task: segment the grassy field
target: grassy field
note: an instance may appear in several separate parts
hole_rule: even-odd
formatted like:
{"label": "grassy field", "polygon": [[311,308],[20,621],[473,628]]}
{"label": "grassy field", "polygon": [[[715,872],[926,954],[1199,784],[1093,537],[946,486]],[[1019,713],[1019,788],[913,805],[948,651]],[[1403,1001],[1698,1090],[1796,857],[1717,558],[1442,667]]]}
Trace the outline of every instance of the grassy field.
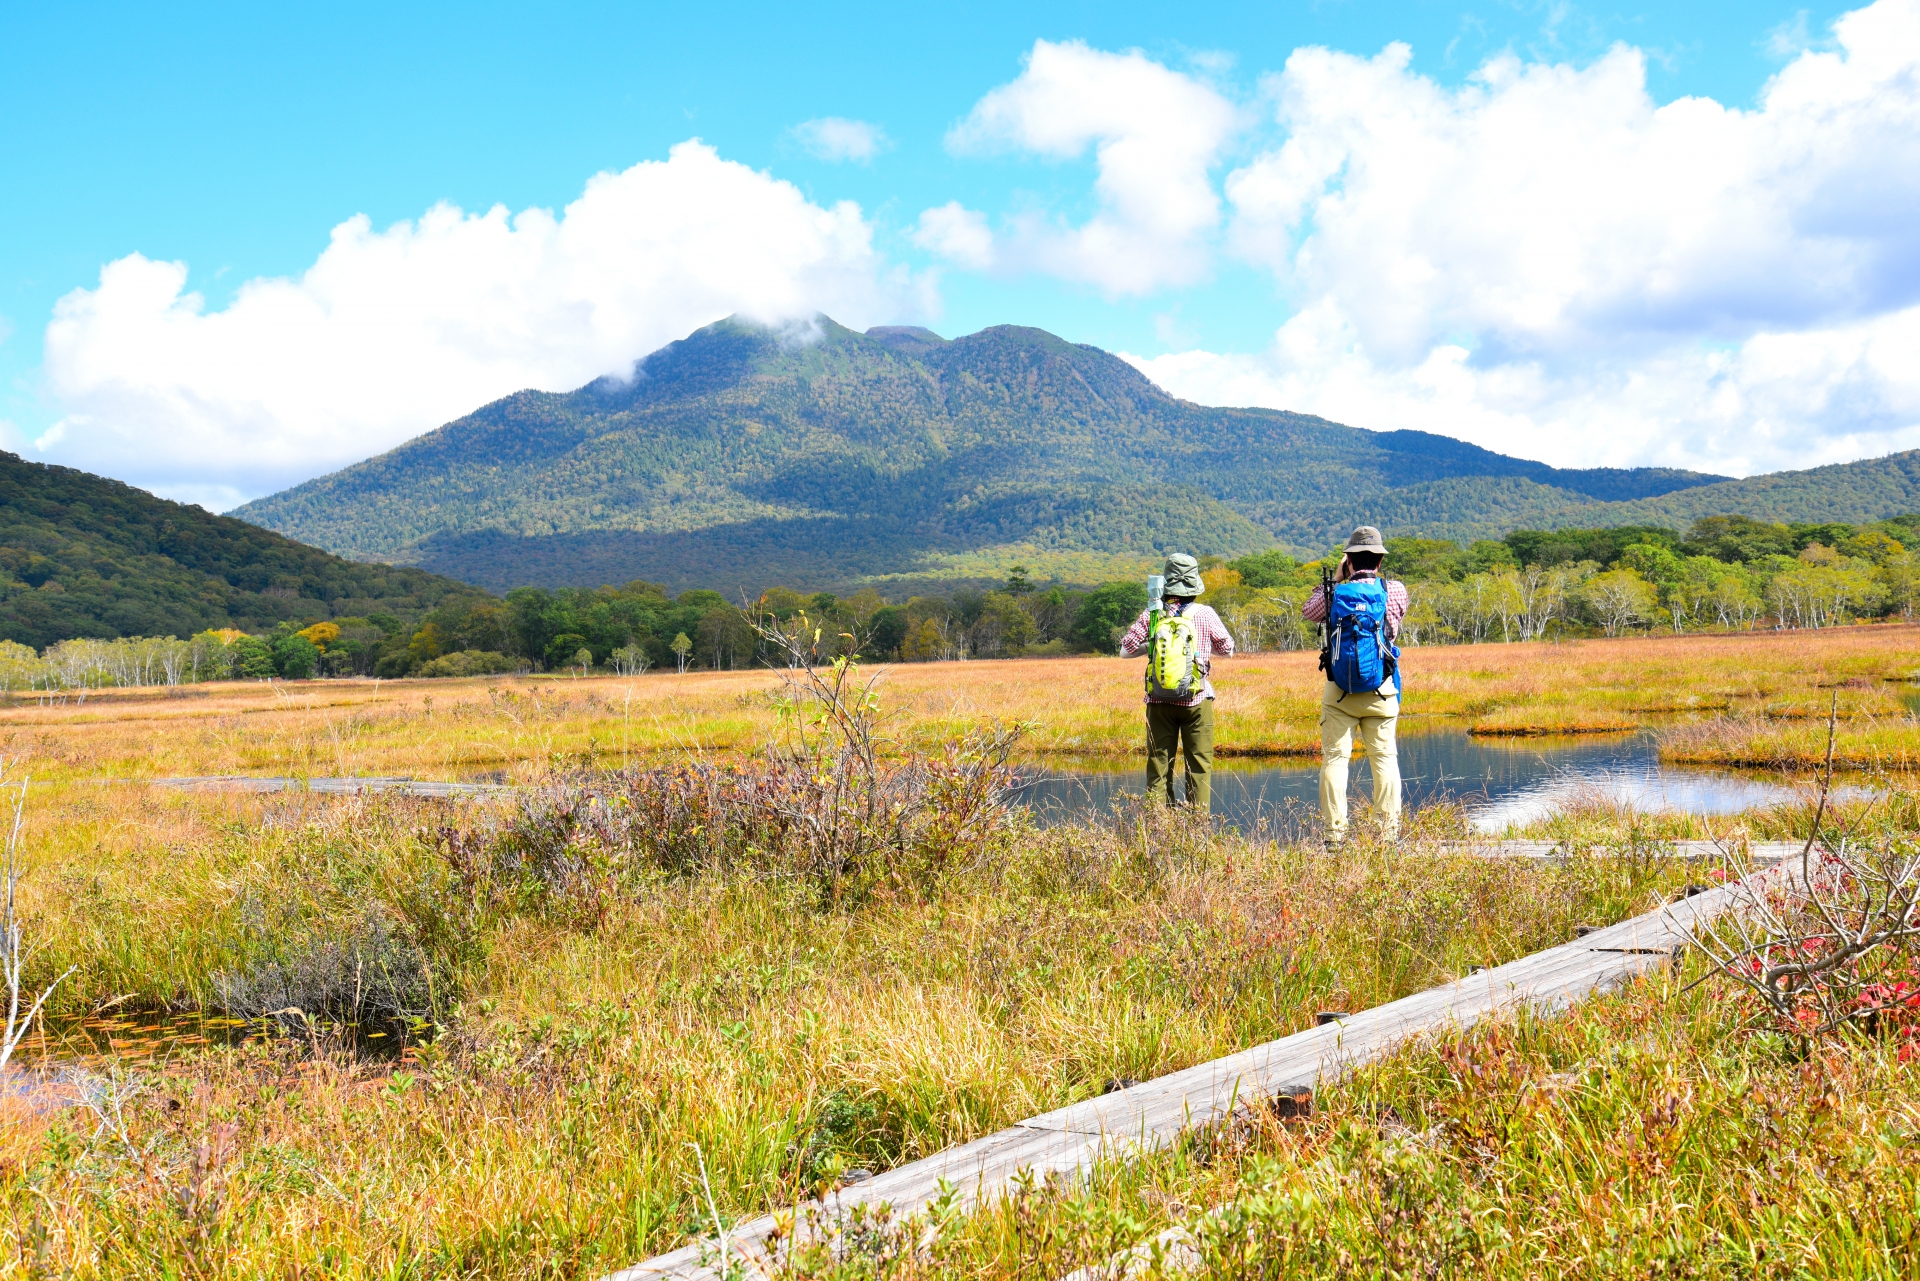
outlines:
{"label": "grassy field", "polygon": [[[205,774],[377,775],[529,781],[558,764],[674,759],[690,752],[727,756],[759,750],[777,731],[779,680],[765,671],[610,677],[218,684],[161,691],[111,691],[51,707],[20,699],[0,711],[0,743],[46,778],[142,778]],[[1839,697],[1839,761],[1857,767],[1908,768],[1920,761],[1920,729],[1908,701],[1920,697],[1920,627],[1873,625],[1831,630],[1409,649],[1402,733],[1451,726],[1490,736],[1595,733],[1656,726],[1672,731],[1665,752],[1676,761],[1802,767],[1820,760],[1830,701]],[[896,665],[880,684],[884,729],[902,745],[932,750],[988,720],[1027,723],[1025,750],[1040,756],[1128,756],[1142,751],[1138,663],[1098,657]],[[1320,677],[1312,654],[1282,652],[1223,661],[1217,674],[1220,751],[1225,756],[1317,756]]]}
{"label": "grassy field", "polygon": [[428,960],[444,1035],[396,1062],[295,1039],[229,1048],[191,1047],[122,1071],[124,1143],[82,1109],[14,1117],[7,1140],[0,1256],[44,1257],[63,1275],[580,1276],[666,1248],[702,1222],[698,1161],[705,1159],[722,1212],[748,1214],[828,1183],[841,1168],[890,1166],[1101,1090],[1114,1077],[1143,1079],[1308,1025],[1316,1009],[1366,1006],[1520,954],[1641,908],[1685,874],[1655,862],[1596,859],[1563,868],[1362,850],[1339,862],[1181,827],[1161,817],[1105,830],[1008,828],[989,859],[928,887],[836,911],[796,884],[751,877],[660,878],[614,897],[592,924],[535,908],[487,910],[467,900],[418,830],[446,820],[442,803],[392,800],[203,797],[78,787],[35,802],[36,858],[28,880],[42,973],[78,965],[57,1003],[62,1014],[217,1002],[222,976],[257,974],[367,939],[376,919]]}
{"label": "grassy field", "polygon": [[[1646,850],[1660,832],[1804,834],[1805,805],[1718,820],[1647,819],[1594,807],[1549,820],[1613,851],[1546,866],[1442,852],[1465,828],[1458,810],[1423,811],[1398,848],[1360,838],[1342,857],[1147,811],[1043,831],[1008,813],[956,846],[942,817],[965,803],[930,765],[927,818],[905,836],[823,870],[749,825],[718,845],[700,826],[750,821],[710,798],[770,784],[747,754],[777,734],[776,677],[746,673],[612,680],[229,686],[180,698],[112,698],[0,711],[0,740],[14,770],[33,772],[23,899],[38,981],[74,967],[54,998],[50,1036],[28,1048],[91,1107],[10,1096],[0,1112],[0,1276],[580,1277],[636,1261],[702,1230],[707,1180],[722,1215],[749,1215],[827,1186],[849,1167],[885,1168],[1132,1079],[1145,1079],[1309,1025],[1316,1010],[1366,1008],[1649,908],[1697,873]],[[1485,1275],[1650,1271],[1632,1243],[1665,1214],[1685,1248],[1728,1252],[1749,1238],[1798,1260],[1842,1244],[1828,1213],[1877,1250],[1913,1197],[1909,1067],[1875,1043],[1850,1046],[1822,1086],[1744,1023],[1736,1001],[1708,984],[1685,995],[1645,986],[1576,1015],[1413,1051],[1328,1097],[1309,1126],[1214,1137],[1069,1198],[1048,1195],[952,1226],[938,1256],[848,1266],[988,1277],[1055,1276],[1183,1213],[1218,1202],[1245,1206],[1266,1249],[1371,1276],[1440,1242]],[[1519,725],[1531,699],[1556,716],[1676,717],[1675,680],[1726,698],[1701,717],[1749,717],[1787,733],[1841,686],[1850,737],[1896,730],[1901,666],[1920,633],[1880,627],[1820,635],[1420,651],[1408,670],[1438,723]],[[1039,752],[1120,755],[1135,736],[1134,664],[1081,659],[901,667],[882,683],[882,715],[907,756],[998,718],[1027,721]],[[473,802],[173,791],[137,779],[218,773],[492,775],[540,786],[518,797]],[[1276,751],[1310,732],[1312,659],[1281,654],[1222,668],[1226,724]],[[82,1021],[282,1007],[294,1035],[228,1045],[176,1042],[138,1060],[114,1055]],[[1917,798],[1902,789],[1891,804],[1854,802],[1841,819],[1890,832],[1914,826]],[[582,798],[633,818],[628,828],[582,825]],[[1753,1146],[1783,1135],[1807,1144],[1803,1165]],[[719,808],[641,810],[685,796]],[[608,777],[623,761],[673,769]],[[344,1004],[359,1032],[330,1025]]]}
{"label": "grassy field", "polygon": [[799,1276],[1064,1277],[1180,1225],[1197,1253],[1198,1273],[1211,1277],[1738,1278],[1906,1278],[1920,1254],[1920,1110],[1912,1093],[1920,1074],[1897,1042],[1843,1041],[1809,1057],[1750,1025],[1740,999],[1694,965],[1590,1002],[1562,1018],[1521,1017],[1417,1045],[1317,1095],[1308,1118],[1261,1117],[1199,1138],[1153,1160],[1106,1168],[1078,1188],[1041,1187],[972,1216],[950,1220],[924,1251],[919,1230],[890,1224],[837,1266],[802,1257]]}

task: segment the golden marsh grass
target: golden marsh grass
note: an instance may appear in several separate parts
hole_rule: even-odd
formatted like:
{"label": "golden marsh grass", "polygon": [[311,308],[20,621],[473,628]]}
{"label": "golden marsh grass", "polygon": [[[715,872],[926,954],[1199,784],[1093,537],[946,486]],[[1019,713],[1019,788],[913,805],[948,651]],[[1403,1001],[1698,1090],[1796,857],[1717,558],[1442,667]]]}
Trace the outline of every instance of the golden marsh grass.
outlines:
{"label": "golden marsh grass", "polygon": [[[486,776],[521,782],[540,776],[556,762],[654,760],[689,752],[737,754],[758,750],[777,732],[779,678],[763,670],[618,677],[236,683],[188,687],[175,696],[109,694],[49,707],[20,698],[0,711],[0,748],[31,759],[42,778],[250,774],[306,776],[396,775],[445,780]],[[1882,624],[1821,630],[1408,649],[1403,733],[1450,725],[1493,736],[1607,732],[1717,718],[1714,732],[1675,745],[1676,760],[1800,766],[1817,761],[1830,702],[1838,695],[1842,763],[1907,767],[1920,759],[1920,729],[1905,699],[1919,689],[1920,627]],[[1037,755],[1124,756],[1142,751],[1138,662],[1082,657],[895,665],[881,684],[885,731],[902,744],[932,749],[989,720],[1026,723],[1025,749]],[[1218,737],[1222,755],[1316,755],[1319,678],[1312,653],[1258,654],[1219,663]]]}
{"label": "golden marsh grass", "polygon": [[[1042,832],[1015,820],[982,860],[836,908],[779,875],[633,876],[589,923],[471,896],[422,830],[509,824],[514,802],[173,791],[138,780],[204,774],[374,775],[552,781],[581,766],[749,755],[778,730],[774,674],[718,673],[676,677],[227,686],[171,697],[0,710],[0,747],[34,775],[24,896],[40,977],[78,967],[57,995],[54,1028],[89,1011],[187,1011],[216,1003],[221,977],[287,961],[379,919],[430,962],[438,1034],[396,1060],[320,1038],[181,1046],[84,1077],[96,1098],[119,1097],[122,1134],[82,1107],[12,1107],[0,1120],[0,1275],[77,1277],[582,1277],[627,1264],[705,1230],[702,1160],[722,1215],[749,1215],[829,1185],[841,1170],[898,1164],[1130,1079],[1146,1079],[1307,1025],[1317,1009],[1371,1006],[1645,909],[1695,873],[1656,857],[1585,857],[1557,866],[1440,854],[1463,831],[1459,812],[1427,810],[1398,850],[1362,841],[1338,860],[1153,812]],[[1502,1277],[1558,1267],[1610,1231],[1631,1236],[1662,1201],[1612,1196],[1643,1168],[1623,1116],[1689,1087],[1703,1100],[1746,1071],[1787,1105],[1816,1092],[1742,1040],[1730,1014],[1630,993],[1612,1003],[1453,1060],[1420,1050],[1328,1099],[1313,1128],[1101,1176],[1107,1209],[1043,1198],[956,1225],[941,1275],[1050,1276],[1072,1240],[1080,1260],[1172,1215],[1171,1205],[1312,1193],[1330,1217],[1343,1135],[1459,1113],[1473,1123],[1522,1096],[1520,1080],[1626,1063],[1588,1112],[1517,1111],[1509,1145],[1599,1144],[1593,1160],[1480,1182],[1492,1221],[1537,1216],[1567,1243],[1509,1250],[1481,1270]],[[1819,729],[1772,709],[1813,709],[1841,688],[1845,744],[1894,731],[1904,706],[1880,678],[1920,668],[1920,632],[1880,626],[1825,634],[1421,650],[1408,655],[1410,718],[1562,729],[1577,716]],[[1084,658],[896,667],[880,687],[889,729],[904,748],[939,744],[986,719],[1029,721],[1036,753],[1120,757],[1136,749],[1136,665]],[[1245,750],[1307,752],[1315,735],[1312,655],[1262,655],[1221,667],[1222,736]],[[1906,1066],[1864,1059],[1846,1068],[1846,1123],[1891,1124]],[[1593,812],[1561,820],[1616,847],[1651,833],[1630,816]],[[1534,1064],[1477,1095],[1446,1064],[1507,1061]],[[1705,825],[1770,835],[1807,822],[1804,806]],[[1450,1190],[1479,1149],[1466,1146],[1416,1178]],[[1892,1194],[1912,1165],[1875,1149],[1863,1168]],[[1726,1187],[1765,1208],[1786,1198],[1739,1173]],[[1830,1240],[1809,1226],[1753,1229],[1809,1249]],[[1692,1169],[1735,1160],[1732,1138],[1699,1146]],[[1839,1144],[1824,1121],[1792,1132],[1813,1144]],[[1912,822],[1912,797],[1865,820]],[[1365,1227],[1327,1217],[1330,1241]],[[1848,1182],[1821,1204],[1857,1205]]]}

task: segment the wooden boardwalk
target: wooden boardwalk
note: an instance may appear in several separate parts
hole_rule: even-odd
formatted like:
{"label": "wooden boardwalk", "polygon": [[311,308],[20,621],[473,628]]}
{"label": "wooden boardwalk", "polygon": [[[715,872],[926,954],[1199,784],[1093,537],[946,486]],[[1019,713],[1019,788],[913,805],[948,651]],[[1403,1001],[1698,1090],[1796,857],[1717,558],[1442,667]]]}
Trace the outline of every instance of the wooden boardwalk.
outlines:
{"label": "wooden boardwalk", "polygon": [[[1490,1015],[1525,1004],[1554,1011],[1672,961],[1684,944],[1686,924],[1709,918],[1727,906],[1732,891],[1725,887],[1700,893],[1655,911],[1449,984],[1123,1090],[1056,1110],[853,1185],[814,1205],[825,1225],[853,1206],[888,1204],[899,1214],[922,1211],[950,1184],[967,1204],[991,1198],[1022,1174],[1057,1176],[1085,1171],[1095,1162],[1165,1145],[1192,1127],[1222,1121],[1257,1100],[1308,1093],[1424,1033],[1469,1026]],[[613,1274],[606,1281],[680,1278],[721,1281],[721,1249],[736,1266],[762,1263],[777,1216],[767,1215],[732,1227],[723,1242],[701,1241]],[[780,1214],[788,1226],[806,1223],[806,1206]]]}
{"label": "wooden boardwalk", "polygon": [[[1755,841],[1736,847],[1709,840],[1677,840],[1646,842],[1640,848],[1650,855],[1663,855],[1683,860],[1704,862],[1735,861],[1752,868],[1770,867],[1790,857],[1798,857],[1802,842]],[[1508,857],[1550,861],[1568,858],[1587,849],[1555,842],[1519,840],[1489,840],[1468,842],[1446,842],[1439,847],[1445,852],[1484,857]],[[1601,847],[1593,847],[1598,852],[1607,852]]]}
{"label": "wooden boardwalk", "polygon": [[395,777],[316,777],[312,778],[233,776],[161,778],[150,780],[153,786],[193,790],[231,790],[262,793],[286,791],[304,791],[323,794],[346,795],[390,793],[441,799],[455,799],[493,795],[511,789],[499,784],[424,781]]}

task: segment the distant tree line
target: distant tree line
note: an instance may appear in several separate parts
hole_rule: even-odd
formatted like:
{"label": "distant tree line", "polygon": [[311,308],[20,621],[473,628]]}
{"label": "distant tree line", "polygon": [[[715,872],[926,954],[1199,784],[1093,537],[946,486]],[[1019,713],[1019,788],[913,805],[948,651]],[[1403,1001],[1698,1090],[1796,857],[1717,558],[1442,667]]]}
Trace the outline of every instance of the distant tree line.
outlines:
{"label": "distant tree line", "polygon": [[[0,691],[61,690],[229,679],[469,676],[512,672],[722,670],[762,666],[787,650],[765,640],[770,632],[802,637],[816,654],[911,662],[1110,651],[1147,602],[1143,580],[1112,581],[1087,590],[1033,584],[1025,567],[1014,566],[1002,584],[888,601],[871,586],[848,596],[776,588],[737,604],[712,591],[669,592],[645,581],[592,589],[514,589],[503,599],[476,594],[451,598],[408,621],[393,613],[283,622],[269,631],[209,630],[188,638],[71,639],[43,650],[0,640]],[[1919,514],[1868,524],[1773,524],[1735,515],[1702,518],[1684,535],[1658,525],[1520,532],[1463,546],[1443,539],[1389,538],[1388,573],[1414,587],[1402,640],[1419,645],[1710,630],[1824,627],[1861,619],[1914,616],[1920,600]],[[1203,558],[1206,594],[1246,652],[1316,646],[1318,632],[1298,614],[1337,549],[1313,561],[1274,551],[1233,559]]]}
{"label": "distant tree line", "polygon": [[[1865,618],[1913,617],[1920,593],[1919,516],[1908,515],[1866,525],[1770,523],[1734,515],[1699,519],[1685,535],[1658,525],[1520,532],[1464,546],[1442,540],[1390,537],[1387,572],[1415,587],[1404,629],[1407,644],[1435,644],[1527,640],[1545,637],[1774,628],[1817,628]],[[1316,631],[1299,620],[1299,607],[1318,581],[1321,560],[1304,564],[1278,552],[1231,562],[1237,578],[1212,597],[1234,634],[1250,648],[1296,648],[1318,644]]]}

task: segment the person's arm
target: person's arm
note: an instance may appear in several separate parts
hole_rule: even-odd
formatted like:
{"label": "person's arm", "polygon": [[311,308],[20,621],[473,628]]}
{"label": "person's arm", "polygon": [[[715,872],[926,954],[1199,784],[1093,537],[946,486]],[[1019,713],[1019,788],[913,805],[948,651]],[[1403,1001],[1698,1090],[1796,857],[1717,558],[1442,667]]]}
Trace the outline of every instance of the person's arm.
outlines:
{"label": "person's arm", "polygon": [[1323,588],[1316,585],[1302,608],[1301,615],[1304,620],[1316,623],[1325,623],[1328,613],[1328,604],[1324,597]]}
{"label": "person's arm", "polygon": [[1387,585],[1386,628],[1389,643],[1396,643],[1401,624],[1410,605],[1410,595],[1405,584],[1397,580],[1388,580]]}
{"label": "person's arm", "polygon": [[1150,612],[1144,610],[1122,638],[1120,649],[1120,656],[1126,658],[1135,656],[1144,650],[1147,643],[1150,620]]}
{"label": "person's arm", "polygon": [[1235,642],[1217,613],[1209,607],[1208,613],[1210,617],[1208,639],[1212,657],[1232,657],[1235,651]]}

